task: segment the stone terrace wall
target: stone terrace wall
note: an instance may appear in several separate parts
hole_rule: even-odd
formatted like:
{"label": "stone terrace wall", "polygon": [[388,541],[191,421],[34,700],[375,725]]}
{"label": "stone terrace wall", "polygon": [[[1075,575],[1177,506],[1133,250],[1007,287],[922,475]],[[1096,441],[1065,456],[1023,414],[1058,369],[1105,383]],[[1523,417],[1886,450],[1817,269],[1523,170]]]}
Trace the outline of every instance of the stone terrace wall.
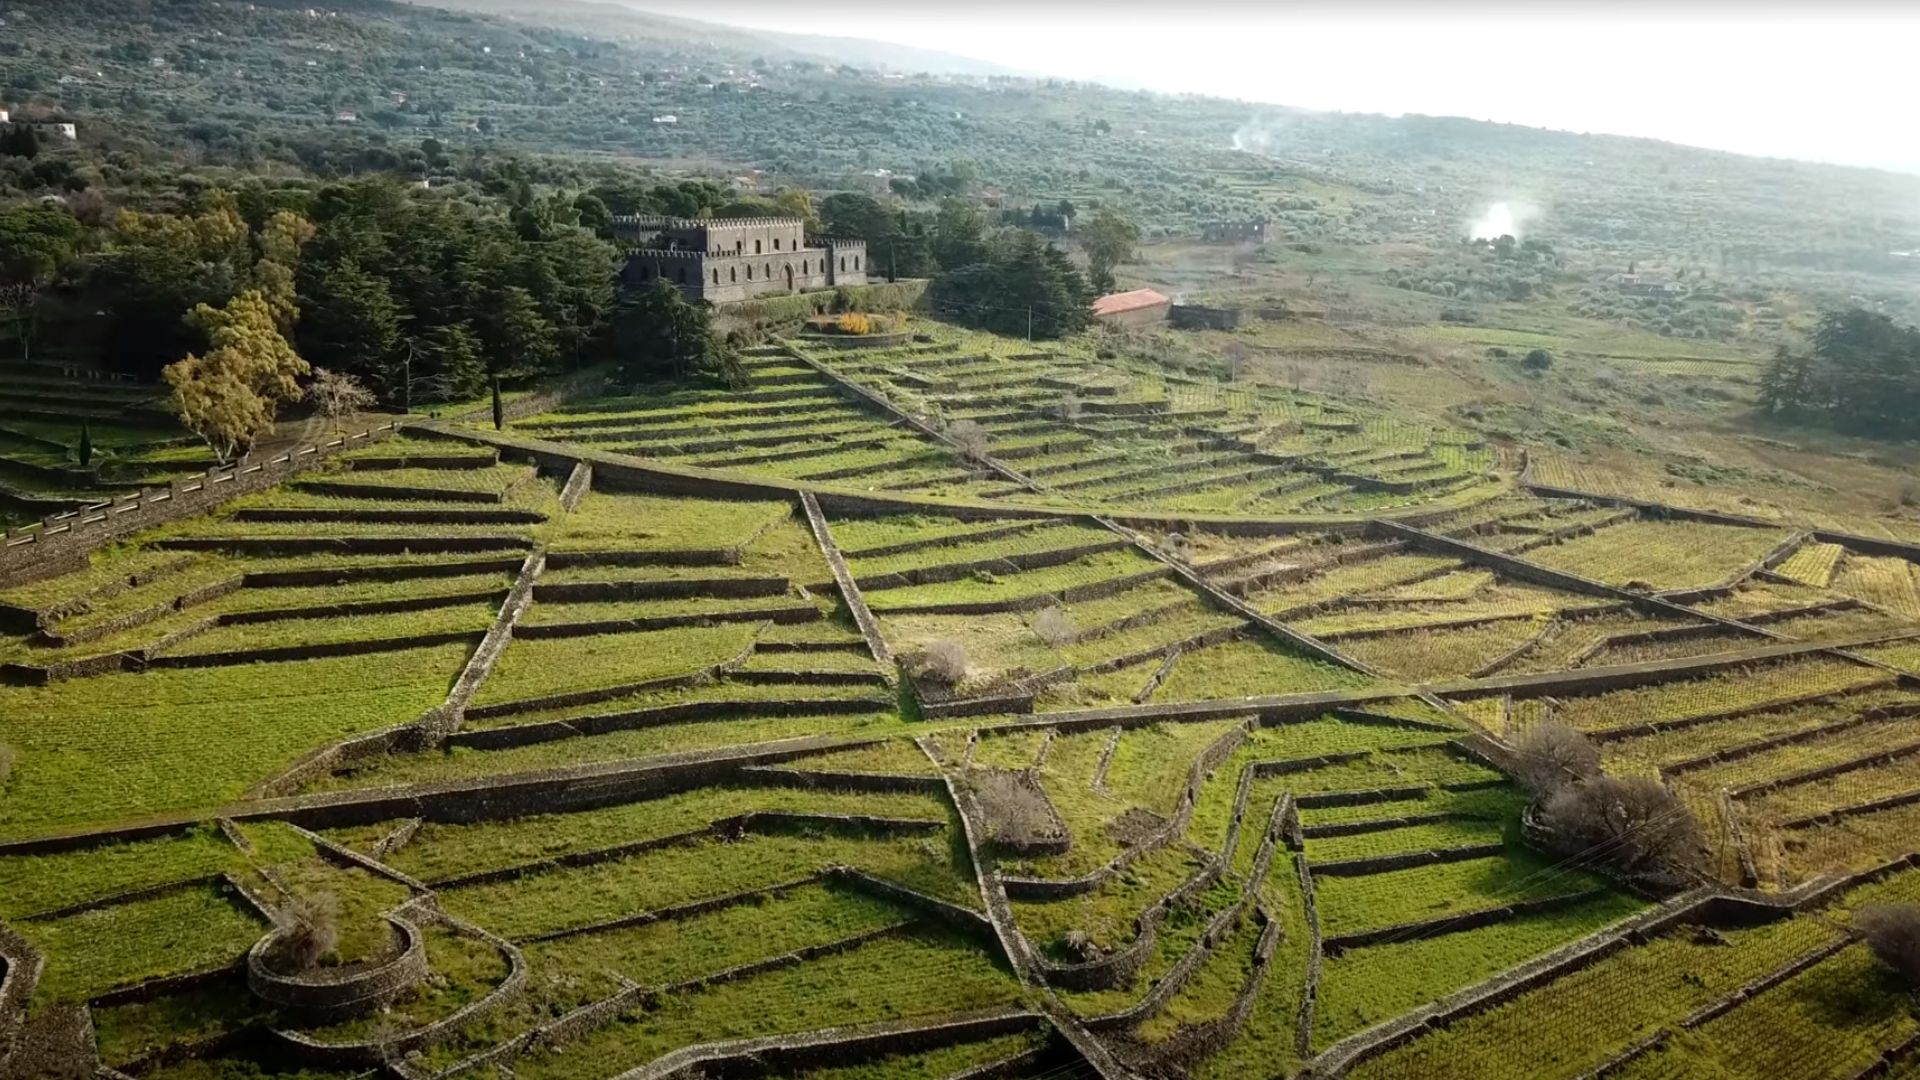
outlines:
{"label": "stone terrace wall", "polygon": [[201,513],[232,498],[272,487],[342,451],[366,445],[396,433],[405,421],[390,421],[363,431],[288,451],[259,462],[244,459],[232,465],[173,482],[162,488],[151,488],[6,532],[0,539],[0,584],[15,584],[80,568],[89,552],[131,533]]}

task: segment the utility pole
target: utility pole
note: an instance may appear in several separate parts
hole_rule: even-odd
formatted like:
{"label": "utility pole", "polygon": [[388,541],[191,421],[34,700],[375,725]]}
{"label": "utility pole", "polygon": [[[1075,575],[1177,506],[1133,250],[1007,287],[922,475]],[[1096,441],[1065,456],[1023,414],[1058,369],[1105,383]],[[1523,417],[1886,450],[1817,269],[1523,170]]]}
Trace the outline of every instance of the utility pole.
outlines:
{"label": "utility pole", "polygon": [[1026,307],[1027,317],[1027,329],[1026,340],[1031,344],[1033,337],[1033,319],[1032,306]]}

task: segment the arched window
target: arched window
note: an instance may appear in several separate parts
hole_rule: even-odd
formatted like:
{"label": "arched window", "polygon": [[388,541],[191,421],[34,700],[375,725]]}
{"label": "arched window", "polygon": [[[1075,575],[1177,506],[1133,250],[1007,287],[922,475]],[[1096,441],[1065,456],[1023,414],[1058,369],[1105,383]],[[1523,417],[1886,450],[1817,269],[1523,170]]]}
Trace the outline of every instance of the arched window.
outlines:
{"label": "arched window", "polygon": [[718,270],[716,267],[712,272],[712,281],[715,285],[719,284],[719,275]]}
{"label": "arched window", "polygon": [[749,282],[753,280],[752,269],[749,263],[746,267],[746,280]]}
{"label": "arched window", "polygon": [[802,268],[802,273],[805,274],[810,272],[809,265],[809,261],[803,259]]}
{"label": "arched window", "polygon": [[735,252],[736,255],[742,253],[743,242],[736,239]]}
{"label": "arched window", "polygon": [[756,239],[755,244],[755,253],[758,254],[762,253],[762,241]]}
{"label": "arched window", "polygon": [[775,237],[773,240],[774,250],[777,251],[781,250],[781,246],[782,242],[780,237]]}
{"label": "arched window", "polygon": [[770,264],[763,264],[763,276],[769,279],[772,279],[771,265]]}
{"label": "arched window", "polygon": [[847,261],[845,256],[841,256],[839,259],[839,268],[841,271],[845,271],[847,267]]}
{"label": "arched window", "polygon": [[738,281],[736,267],[729,267],[729,281],[735,283]]}
{"label": "arched window", "polygon": [[677,283],[684,285],[686,282],[686,271],[684,266],[676,267],[675,275]]}
{"label": "arched window", "polygon": [[853,267],[856,271],[860,269],[860,260],[858,256],[855,256],[853,262]]}

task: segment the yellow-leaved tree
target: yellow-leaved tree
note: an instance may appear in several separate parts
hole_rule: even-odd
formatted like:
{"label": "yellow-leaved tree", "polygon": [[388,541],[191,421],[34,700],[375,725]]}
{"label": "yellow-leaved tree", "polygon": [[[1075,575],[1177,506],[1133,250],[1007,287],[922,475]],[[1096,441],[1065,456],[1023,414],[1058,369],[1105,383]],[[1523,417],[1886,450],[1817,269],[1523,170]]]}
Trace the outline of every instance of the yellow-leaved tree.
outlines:
{"label": "yellow-leaved tree", "polygon": [[162,370],[171,392],[171,404],[185,426],[203,438],[222,463],[249,447],[273,425],[278,404],[301,397],[297,379],[309,372],[309,365],[297,355],[280,331],[275,306],[259,289],[250,289],[232,298],[222,309],[201,303],[186,318],[208,336],[210,346],[204,355],[190,355]]}
{"label": "yellow-leaved tree", "polygon": [[283,334],[291,329],[298,317],[295,277],[302,248],[316,235],[316,228],[304,216],[281,209],[266,221],[255,238],[258,256],[250,272],[251,287],[261,292],[273,310],[277,325]]}

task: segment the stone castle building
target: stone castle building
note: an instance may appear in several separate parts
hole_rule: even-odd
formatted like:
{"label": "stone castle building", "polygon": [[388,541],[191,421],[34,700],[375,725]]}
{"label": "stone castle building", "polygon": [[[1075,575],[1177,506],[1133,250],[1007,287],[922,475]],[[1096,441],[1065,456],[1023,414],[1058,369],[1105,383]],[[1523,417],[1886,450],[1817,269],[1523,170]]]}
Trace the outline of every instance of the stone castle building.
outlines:
{"label": "stone castle building", "polygon": [[614,218],[615,237],[630,245],[622,279],[629,284],[644,284],[659,278],[675,283],[689,299],[721,303],[770,295],[866,284],[868,267],[865,241],[824,240],[820,246],[805,246],[803,222],[797,218],[748,218],[699,221],[664,217],[624,216]]}

